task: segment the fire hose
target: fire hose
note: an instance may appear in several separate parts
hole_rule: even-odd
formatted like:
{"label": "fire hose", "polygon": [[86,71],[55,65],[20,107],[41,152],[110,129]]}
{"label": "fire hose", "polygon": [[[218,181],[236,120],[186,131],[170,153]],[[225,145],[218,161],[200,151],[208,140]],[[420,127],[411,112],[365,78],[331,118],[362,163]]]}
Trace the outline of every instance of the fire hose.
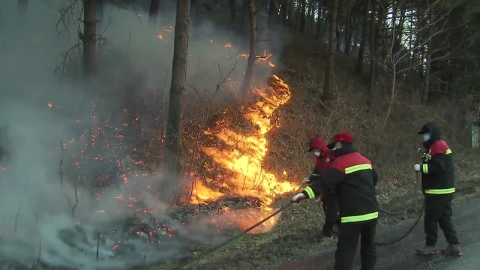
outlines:
{"label": "fire hose", "polygon": [[[414,223],[413,224],[403,235],[396,239],[388,242],[374,242],[375,245],[380,246],[386,246],[394,244],[399,242],[408,236],[416,227],[420,221],[421,218],[425,209],[425,198],[422,203],[421,210],[416,218]],[[416,183],[418,183],[420,174],[416,171]],[[390,212],[386,211],[379,208],[379,210],[388,214],[392,212]],[[415,187],[415,194],[417,189]]]}
{"label": "fire hose", "polygon": [[289,202],[289,203],[283,206],[276,211],[260,221],[236,235],[230,238],[224,242],[216,246],[215,246],[206,252],[197,257],[196,257],[192,260],[181,263],[176,267],[172,270],[181,270],[181,269],[194,261],[197,261],[202,259],[228,244],[234,241],[243,236],[252,230],[256,228],[272,218],[288,208],[293,205],[293,202]]}
{"label": "fire hose", "polygon": [[[290,202],[284,205],[276,211],[260,221],[236,235],[228,239],[222,243],[218,245],[213,247],[192,260],[187,260],[183,262],[176,266],[173,270],[180,270],[184,267],[193,262],[198,261],[204,258],[208,255],[211,254],[221,248],[245,235],[252,230],[256,228],[280,213],[284,211],[293,205],[292,200]],[[400,237],[392,241],[386,242],[374,242],[375,245],[380,246],[386,246],[391,245],[397,243],[402,240],[410,234],[415,228],[418,224],[423,214],[425,206],[425,200],[423,200],[420,213],[418,215],[413,225]],[[416,173],[416,184],[419,180],[419,173]],[[383,210],[380,210],[388,214],[390,213],[396,213]],[[398,212],[403,214],[404,212]]]}

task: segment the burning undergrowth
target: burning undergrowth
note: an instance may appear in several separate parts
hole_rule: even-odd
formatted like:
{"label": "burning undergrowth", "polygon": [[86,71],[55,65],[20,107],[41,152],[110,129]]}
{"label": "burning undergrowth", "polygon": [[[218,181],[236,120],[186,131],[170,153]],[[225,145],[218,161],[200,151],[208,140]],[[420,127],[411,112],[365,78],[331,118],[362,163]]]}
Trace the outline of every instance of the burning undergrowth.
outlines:
{"label": "burning undergrowth", "polygon": [[[296,189],[283,174],[285,168],[276,168],[273,172],[265,170],[264,158],[268,149],[267,133],[280,124],[274,110],[290,100],[289,87],[278,76],[272,76],[268,87],[260,87],[274,67],[270,54],[263,52],[257,59],[255,86],[246,99],[239,100],[238,89],[248,55],[229,42],[202,37],[192,41],[198,48],[192,54],[200,61],[218,61],[206,51],[222,52],[219,58],[243,64],[241,71],[229,76],[219,69],[221,79],[213,88],[202,70],[189,67],[189,81],[193,80],[195,85],[187,92],[183,123],[182,178],[174,179],[162,173],[165,123],[168,96],[165,89],[134,89],[149,88],[148,84],[160,85],[156,79],[138,77],[129,71],[117,69],[118,55],[115,50],[126,50],[118,40],[123,36],[111,34],[109,47],[102,43],[100,60],[114,65],[98,68],[115,74],[101,79],[114,82],[104,91],[100,89],[91,104],[90,119],[70,108],[76,106],[90,108],[90,104],[77,105],[77,100],[84,99],[81,94],[66,98],[54,94],[48,102],[41,101],[44,111],[20,101],[8,105],[15,117],[13,128],[12,163],[1,164],[2,192],[16,195],[2,196],[0,252],[2,263],[19,269],[33,266],[51,269],[122,269],[192,256],[196,246],[218,244],[229,234],[248,227],[272,211],[277,196]],[[166,27],[153,41],[133,31],[131,41],[142,40],[132,45],[138,51],[129,51],[130,64],[142,63],[139,73],[143,74],[148,65],[150,73],[158,73],[158,66],[149,66],[149,61],[171,63],[171,56],[151,60],[152,56],[167,55],[171,47],[171,28]],[[274,219],[252,233],[268,232],[277,223]],[[78,62],[69,65],[70,75],[79,68]],[[71,122],[71,115],[80,115],[79,119]],[[201,46],[217,46],[206,50]],[[33,68],[28,72],[38,72]]]}
{"label": "burning undergrowth", "polygon": [[[142,127],[137,121],[116,125],[93,120],[92,137],[88,137],[86,133],[80,137],[59,143],[57,149],[49,154],[58,158],[59,174],[57,179],[56,202],[64,209],[46,214],[33,199],[30,211],[19,210],[1,239],[2,259],[18,268],[42,265],[49,269],[123,269],[136,266],[147,265],[193,256],[195,248],[200,245],[220,243],[230,233],[247,228],[272,212],[276,196],[297,189],[285,179],[280,179],[284,168],[279,168],[276,174],[265,171],[263,161],[269,145],[264,134],[280,124],[274,116],[275,109],[289,100],[290,94],[288,87],[279,77],[273,75],[268,88],[252,90],[249,101],[227,107],[232,109],[219,108],[207,117],[186,116],[184,131],[185,156],[182,167],[185,177],[173,189],[165,190],[167,177],[158,172],[162,162],[160,154],[163,150],[163,132],[160,124],[157,129]],[[275,224],[276,219],[272,220],[252,233],[268,232]],[[26,218],[28,225],[19,226]],[[6,169],[5,179],[9,177]]]}

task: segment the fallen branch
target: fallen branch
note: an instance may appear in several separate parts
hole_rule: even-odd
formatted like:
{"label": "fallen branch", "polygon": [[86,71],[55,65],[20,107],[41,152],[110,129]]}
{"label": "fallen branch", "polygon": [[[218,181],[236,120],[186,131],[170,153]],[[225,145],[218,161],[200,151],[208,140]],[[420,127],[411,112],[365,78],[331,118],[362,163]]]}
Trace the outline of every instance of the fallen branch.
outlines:
{"label": "fallen branch", "polygon": [[59,175],[60,173],[60,183],[61,189],[67,201],[70,206],[72,205],[70,201],[69,197],[65,191],[63,184],[63,157],[64,153],[63,146],[63,142],[61,139],[60,144],[61,142],[61,147],[60,151],[61,151],[60,163],[59,167],[60,165]]}
{"label": "fallen branch", "polygon": [[18,210],[17,211],[15,218],[14,227],[14,232],[16,232],[17,228],[19,214],[22,207],[20,206]]}
{"label": "fallen branch", "polygon": [[98,260],[99,256],[99,250],[100,240],[101,234],[102,233],[98,232],[97,239],[97,245],[96,256],[96,260]]}
{"label": "fallen branch", "polygon": [[79,198],[78,200],[77,185],[76,183],[74,189],[75,199],[75,203],[72,208],[72,218],[74,218],[74,212],[78,204]]}
{"label": "fallen branch", "polygon": [[39,247],[39,252],[37,262],[37,264],[39,264],[41,259],[42,243],[42,238],[40,238]]}
{"label": "fallen branch", "polygon": [[60,176],[60,184],[63,185],[63,156],[64,152],[63,147],[63,142],[62,140],[60,141],[61,153],[60,163],[59,167],[60,166],[59,170]]}

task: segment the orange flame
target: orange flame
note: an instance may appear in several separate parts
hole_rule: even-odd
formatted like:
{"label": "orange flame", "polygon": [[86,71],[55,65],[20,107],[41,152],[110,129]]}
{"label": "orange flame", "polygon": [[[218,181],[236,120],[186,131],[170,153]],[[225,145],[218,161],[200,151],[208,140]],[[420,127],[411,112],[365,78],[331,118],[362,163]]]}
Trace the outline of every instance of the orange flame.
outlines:
{"label": "orange flame", "polygon": [[[289,101],[291,97],[291,93],[287,84],[277,76],[273,75],[274,82],[269,90],[255,88],[253,91],[263,98],[258,101],[252,109],[247,113],[246,118],[258,127],[255,135],[241,134],[229,129],[215,136],[226,144],[237,150],[227,151],[220,151],[214,148],[204,148],[204,151],[225,168],[234,171],[237,176],[233,179],[225,179],[225,188],[236,191],[237,195],[254,197],[259,199],[264,203],[259,212],[253,209],[242,210],[242,216],[247,216],[247,220],[243,219],[244,222],[238,221],[237,225],[246,228],[262,218],[267,216],[272,209],[272,205],[275,198],[279,195],[294,191],[299,187],[289,182],[278,180],[275,174],[267,172],[263,168],[263,159],[265,158],[268,148],[268,144],[266,135],[273,127],[270,121],[270,117],[277,108]],[[200,203],[209,200],[215,200],[225,195],[220,192],[213,191],[200,183],[198,183],[193,198],[197,197],[193,203]],[[255,232],[264,232],[269,230],[276,224],[276,219],[273,219]],[[285,170],[282,174],[286,175]],[[207,131],[206,134],[212,134]]]}

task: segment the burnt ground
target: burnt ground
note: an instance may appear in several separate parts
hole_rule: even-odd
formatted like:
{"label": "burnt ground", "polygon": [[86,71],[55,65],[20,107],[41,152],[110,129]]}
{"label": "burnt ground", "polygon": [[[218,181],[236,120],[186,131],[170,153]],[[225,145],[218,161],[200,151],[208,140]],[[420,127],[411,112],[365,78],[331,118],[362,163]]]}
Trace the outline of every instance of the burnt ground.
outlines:
{"label": "burnt ground", "polygon": [[[288,219],[291,227],[283,227],[281,222],[272,232],[262,235],[246,235],[225,247],[203,257],[198,262],[191,258],[191,262],[182,269],[251,269],[265,270],[270,269],[275,269],[282,263],[297,261],[300,258],[307,258],[315,256],[324,251],[334,250],[336,241],[331,239],[324,239],[320,237],[321,215],[316,216],[319,224],[312,226],[305,226],[304,221],[294,213],[301,206],[295,206],[283,212],[282,219]],[[417,193],[397,197],[386,204],[381,205],[385,210],[404,213],[395,215],[381,214],[379,231],[386,231],[395,224],[408,222],[419,215],[421,208],[421,194]],[[465,181],[457,183],[456,205],[473,194],[477,194],[479,190],[478,185],[480,181]],[[171,263],[149,269],[152,270],[177,269],[175,263]],[[203,246],[194,251],[195,256],[199,256],[208,251],[212,246]],[[292,221],[298,218],[298,223]],[[299,227],[292,227],[296,223]]]}

